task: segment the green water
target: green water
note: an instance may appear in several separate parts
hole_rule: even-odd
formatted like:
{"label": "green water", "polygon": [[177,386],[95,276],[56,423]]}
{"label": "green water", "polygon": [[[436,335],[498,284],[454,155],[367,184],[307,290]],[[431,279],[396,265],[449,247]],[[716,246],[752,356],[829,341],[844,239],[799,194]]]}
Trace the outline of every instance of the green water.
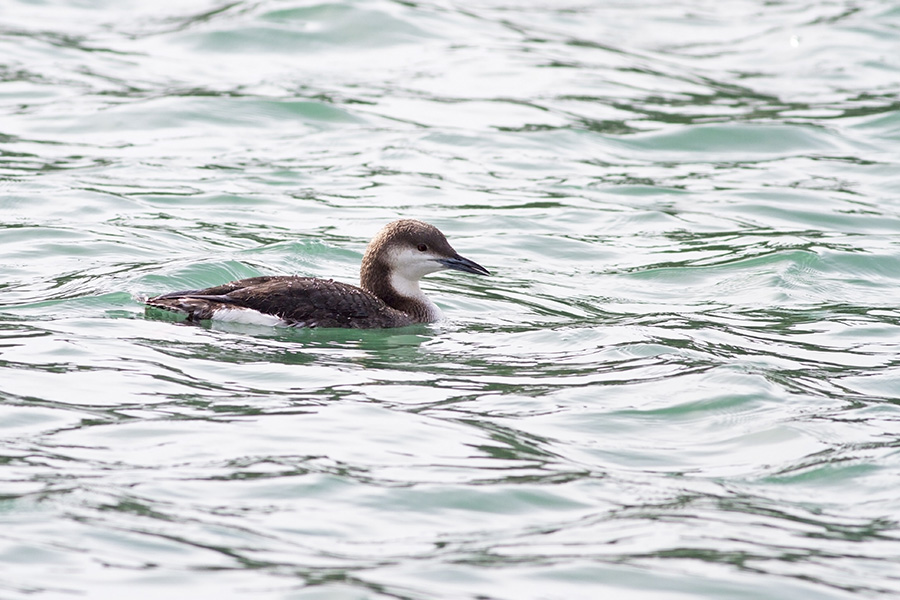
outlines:
{"label": "green water", "polygon": [[[900,153],[900,10],[891,2],[476,2],[424,1],[98,2],[9,0],[0,11],[0,598],[583,599],[830,599],[895,597],[900,591]],[[355,282],[363,248],[375,231],[395,218],[420,218],[441,227],[457,250],[491,270],[491,278],[443,272],[423,283],[448,318],[439,324],[387,331],[295,330],[231,324],[194,326],[143,309],[140,297],[264,274],[301,274]]]}

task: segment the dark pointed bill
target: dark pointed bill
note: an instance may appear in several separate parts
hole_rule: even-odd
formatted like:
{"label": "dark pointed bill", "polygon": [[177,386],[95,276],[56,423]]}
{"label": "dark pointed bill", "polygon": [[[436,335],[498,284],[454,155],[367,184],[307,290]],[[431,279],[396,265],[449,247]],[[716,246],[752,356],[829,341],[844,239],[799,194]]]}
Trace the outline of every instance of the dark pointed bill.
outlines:
{"label": "dark pointed bill", "polygon": [[450,269],[482,275],[490,275],[489,271],[475,262],[458,255],[450,258],[436,259],[439,263]]}

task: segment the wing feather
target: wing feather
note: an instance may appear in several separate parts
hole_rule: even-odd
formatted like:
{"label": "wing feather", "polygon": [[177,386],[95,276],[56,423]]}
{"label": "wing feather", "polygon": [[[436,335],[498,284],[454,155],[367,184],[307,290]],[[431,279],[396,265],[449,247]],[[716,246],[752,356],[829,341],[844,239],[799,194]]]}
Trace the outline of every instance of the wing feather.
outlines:
{"label": "wing feather", "polygon": [[407,314],[390,307],[371,293],[353,285],[317,278],[276,276],[249,278],[205,289],[169,293],[147,300],[148,305],[184,312],[193,320],[212,319],[216,310],[223,308],[244,308],[279,317],[289,325],[307,327],[375,328],[412,324],[415,320]]}

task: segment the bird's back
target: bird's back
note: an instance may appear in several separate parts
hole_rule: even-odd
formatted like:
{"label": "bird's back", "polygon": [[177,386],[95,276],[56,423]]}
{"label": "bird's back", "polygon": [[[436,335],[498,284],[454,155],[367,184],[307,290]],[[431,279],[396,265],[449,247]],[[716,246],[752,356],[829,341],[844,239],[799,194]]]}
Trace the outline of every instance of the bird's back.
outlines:
{"label": "bird's back", "polygon": [[379,328],[403,326],[418,322],[412,316],[390,307],[372,293],[355,286],[330,280],[306,277],[272,276],[245,279],[206,289],[175,292],[149,299],[147,305],[186,313],[191,320],[220,319],[227,315],[230,320],[245,320],[235,317],[242,315],[241,311],[253,311],[280,319],[287,325],[301,327]]}

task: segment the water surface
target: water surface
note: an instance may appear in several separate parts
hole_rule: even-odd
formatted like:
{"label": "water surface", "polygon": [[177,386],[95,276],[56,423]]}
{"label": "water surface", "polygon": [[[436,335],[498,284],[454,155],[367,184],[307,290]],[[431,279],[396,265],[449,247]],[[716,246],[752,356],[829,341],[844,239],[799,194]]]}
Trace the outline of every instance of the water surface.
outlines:
{"label": "water surface", "polygon": [[[478,2],[426,1],[96,2],[11,0],[0,12],[0,456],[0,595],[4,598],[136,597],[388,599],[658,598],[831,599],[892,597],[900,592],[900,504],[896,492],[900,466],[900,209],[899,10],[891,2]],[[446,272],[423,284],[449,318],[438,324],[387,331],[294,330],[232,325],[192,326],[143,309],[140,297],[263,274],[298,274],[354,282],[364,246],[384,222],[417,217],[441,227],[458,251],[492,270],[490,279]]]}

